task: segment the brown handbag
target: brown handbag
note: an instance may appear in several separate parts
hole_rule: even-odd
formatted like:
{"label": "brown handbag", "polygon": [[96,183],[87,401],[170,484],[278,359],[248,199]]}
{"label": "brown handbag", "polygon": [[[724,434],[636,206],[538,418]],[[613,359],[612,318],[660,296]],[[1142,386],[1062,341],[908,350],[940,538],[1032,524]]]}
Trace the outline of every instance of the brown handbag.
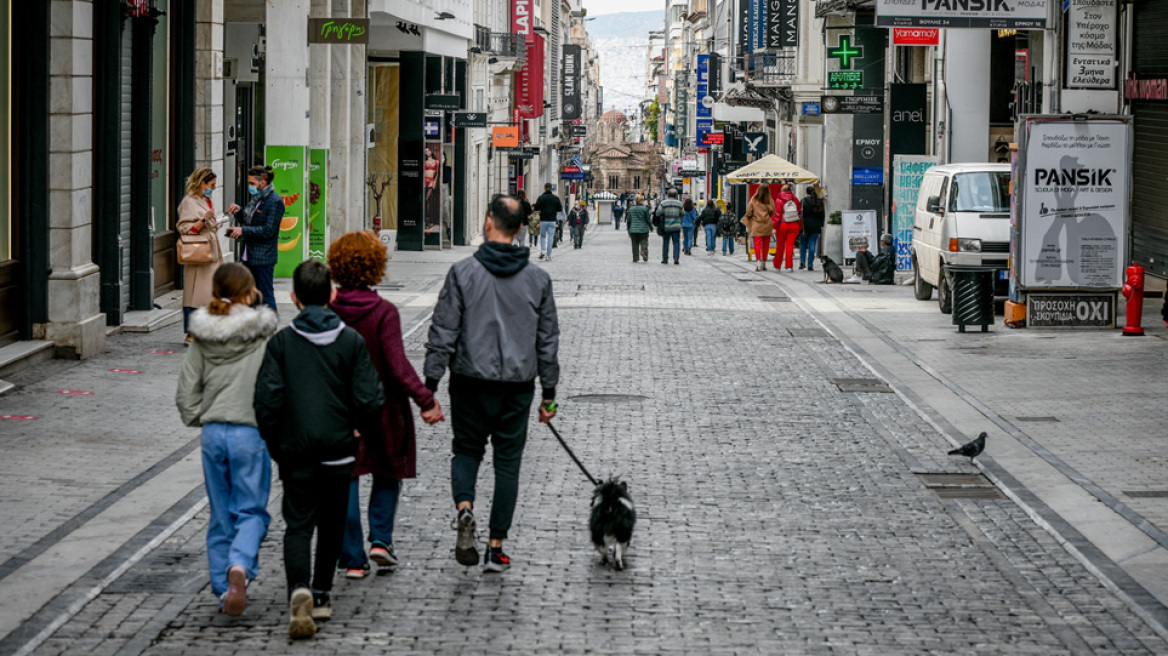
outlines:
{"label": "brown handbag", "polygon": [[210,239],[215,236],[211,234],[180,234],[176,246],[177,257],[180,264],[188,265],[209,264],[214,262],[214,255]]}

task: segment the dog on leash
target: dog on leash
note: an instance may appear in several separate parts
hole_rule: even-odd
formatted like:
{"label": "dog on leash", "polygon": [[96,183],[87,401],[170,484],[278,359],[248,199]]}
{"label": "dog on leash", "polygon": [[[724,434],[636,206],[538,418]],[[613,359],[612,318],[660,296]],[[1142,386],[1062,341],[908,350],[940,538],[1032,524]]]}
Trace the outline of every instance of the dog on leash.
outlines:
{"label": "dog on leash", "polygon": [[844,272],[831,258],[826,255],[821,255],[819,258],[822,264],[821,268],[824,274],[823,283],[841,283],[844,279]]}
{"label": "dog on leash", "polygon": [[602,564],[612,563],[613,567],[619,571],[624,569],[624,555],[629,546],[636,520],[635,506],[628,492],[627,484],[613,477],[597,486],[594,493],[589,524],[592,542],[602,557]]}

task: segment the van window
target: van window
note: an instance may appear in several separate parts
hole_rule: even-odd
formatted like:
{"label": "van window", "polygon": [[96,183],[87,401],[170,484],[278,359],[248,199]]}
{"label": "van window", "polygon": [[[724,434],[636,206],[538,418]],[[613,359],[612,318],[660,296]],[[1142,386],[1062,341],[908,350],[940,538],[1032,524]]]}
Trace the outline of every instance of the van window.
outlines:
{"label": "van window", "polygon": [[954,178],[951,188],[949,206],[951,211],[962,212],[1009,212],[1009,202],[1010,174],[1007,170],[998,172],[982,172],[958,174]]}
{"label": "van window", "polygon": [[921,212],[928,212],[928,199],[932,196],[937,195],[937,191],[939,187],[938,181],[942,179],[942,175],[936,174],[932,175],[926,174],[919,192],[917,210]]}

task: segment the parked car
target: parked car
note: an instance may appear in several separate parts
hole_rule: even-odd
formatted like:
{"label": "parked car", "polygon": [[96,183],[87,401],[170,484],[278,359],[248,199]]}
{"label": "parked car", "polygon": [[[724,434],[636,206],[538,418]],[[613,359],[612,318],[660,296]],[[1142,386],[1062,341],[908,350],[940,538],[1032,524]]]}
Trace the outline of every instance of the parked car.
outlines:
{"label": "parked car", "polygon": [[914,295],[919,300],[929,300],[935,287],[938,292],[938,302],[941,312],[948,314],[952,311],[951,277],[948,268],[952,266],[986,266],[994,268],[995,293],[1005,295],[1008,286],[1007,275],[1010,239],[1010,193],[1011,173],[1009,164],[974,163],[941,165],[931,168],[923,178],[914,215],[912,250],[912,261],[914,272]]}

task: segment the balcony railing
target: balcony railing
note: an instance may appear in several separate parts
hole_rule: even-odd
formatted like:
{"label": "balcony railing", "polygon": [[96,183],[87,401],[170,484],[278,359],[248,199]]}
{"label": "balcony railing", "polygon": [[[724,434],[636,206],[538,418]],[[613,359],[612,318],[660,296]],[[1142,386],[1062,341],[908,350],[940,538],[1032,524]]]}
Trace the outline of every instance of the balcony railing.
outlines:
{"label": "balcony railing", "polygon": [[748,53],[746,60],[746,73],[748,81],[753,84],[761,86],[789,86],[793,84],[796,77],[796,62],[794,50],[789,52],[767,53]]}
{"label": "balcony railing", "polygon": [[474,45],[479,53],[495,55],[499,57],[511,57],[523,60],[526,54],[523,36],[518,34],[495,32],[491,32],[488,28],[475,24]]}

